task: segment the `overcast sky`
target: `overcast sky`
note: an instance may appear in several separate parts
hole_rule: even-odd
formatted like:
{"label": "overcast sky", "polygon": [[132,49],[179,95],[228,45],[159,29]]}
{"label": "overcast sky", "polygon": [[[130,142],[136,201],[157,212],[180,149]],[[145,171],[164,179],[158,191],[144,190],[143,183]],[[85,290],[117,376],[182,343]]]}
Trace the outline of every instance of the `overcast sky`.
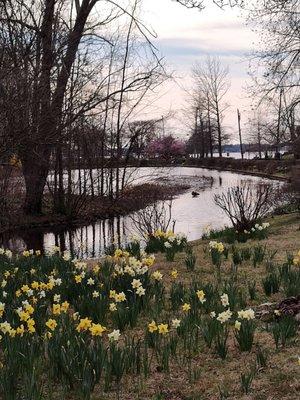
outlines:
{"label": "overcast sky", "polygon": [[182,111],[186,102],[187,94],[191,89],[190,71],[194,63],[205,59],[207,55],[218,56],[224,66],[228,66],[231,83],[231,87],[228,93],[227,100],[231,105],[224,122],[227,128],[228,132],[232,134],[232,142],[237,142],[236,107],[242,111],[242,123],[247,119],[243,111],[249,109],[250,102],[244,89],[249,79],[247,75],[248,69],[247,53],[254,49],[257,38],[253,32],[247,27],[239,9],[229,9],[221,10],[215,6],[211,6],[202,11],[186,9],[182,6],[170,0],[143,0],[143,6],[142,17],[146,24],[151,26],[158,35],[154,42],[164,56],[168,69],[174,73],[175,81],[170,82],[160,89],[160,95],[154,106],[154,111],[158,116],[166,114],[169,110],[176,111],[176,117],[168,123],[169,129],[177,135],[184,135],[188,134]]}

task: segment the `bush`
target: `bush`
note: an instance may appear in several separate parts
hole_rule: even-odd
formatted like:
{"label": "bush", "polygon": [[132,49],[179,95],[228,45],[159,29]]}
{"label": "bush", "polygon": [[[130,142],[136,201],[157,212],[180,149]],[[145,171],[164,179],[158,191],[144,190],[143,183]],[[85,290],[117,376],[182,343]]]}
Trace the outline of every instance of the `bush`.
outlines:
{"label": "bush", "polygon": [[234,229],[240,233],[250,232],[252,228],[254,228],[257,223],[270,212],[270,206],[272,191],[272,186],[264,184],[254,186],[252,183],[247,182],[242,185],[230,188],[226,192],[219,195],[215,195],[214,199],[217,206],[219,206],[226,214],[229,218],[232,224]]}

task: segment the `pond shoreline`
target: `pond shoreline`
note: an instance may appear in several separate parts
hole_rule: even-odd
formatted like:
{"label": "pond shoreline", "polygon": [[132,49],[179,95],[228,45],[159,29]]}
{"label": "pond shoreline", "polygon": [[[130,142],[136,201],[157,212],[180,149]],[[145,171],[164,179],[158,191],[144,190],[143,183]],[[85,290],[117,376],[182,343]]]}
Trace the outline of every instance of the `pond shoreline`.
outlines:
{"label": "pond shoreline", "polygon": [[132,212],[138,211],[157,201],[169,200],[175,196],[181,194],[190,189],[189,185],[178,184],[174,185],[168,184],[148,183],[145,183],[128,188],[118,200],[110,200],[107,198],[96,197],[95,199],[88,199],[84,209],[80,214],[75,217],[52,213],[46,213],[40,216],[28,216],[24,215],[20,212],[7,221],[7,225],[0,227],[0,234],[2,235],[23,230],[44,229],[45,231],[53,229],[64,229],[80,227],[97,221],[117,217],[124,216]]}
{"label": "pond shoreline", "polygon": [[[54,229],[64,229],[80,227],[100,220],[104,220],[116,217],[125,216],[132,212],[138,211],[155,202],[161,200],[166,200],[183,193],[189,190],[191,186],[189,182],[186,185],[181,182],[172,182],[169,178],[164,184],[156,183],[146,183],[135,186],[129,190],[129,197],[127,193],[117,201],[106,200],[96,198],[94,202],[87,201],[87,208],[91,208],[80,215],[73,217],[67,216],[60,214],[56,214],[49,212],[37,217],[26,216],[19,212],[19,213],[9,218],[6,225],[0,226],[0,234],[4,235],[15,231],[41,229],[46,231]],[[230,168],[222,168],[207,166],[203,166],[193,163],[166,165],[161,164],[156,168],[174,168],[178,167],[203,169],[220,172],[229,172],[233,174],[240,174],[280,181],[289,182],[289,177],[285,177],[256,171],[239,170]],[[152,168],[151,164],[149,166],[140,168]],[[99,206],[94,204],[98,202],[102,204]],[[141,195],[143,193],[147,193],[147,196]],[[202,186],[205,187],[205,181]]]}
{"label": "pond shoreline", "polygon": [[205,166],[189,165],[182,165],[182,167],[190,168],[191,167],[212,170],[220,172],[225,172],[223,171],[230,172],[236,174],[246,175],[258,177],[285,182],[290,182],[290,177],[286,176],[275,175],[261,172],[255,172],[246,170],[242,170],[229,168],[221,168]]}
{"label": "pond shoreline", "polygon": [[[170,218],[172,225],[176,220],[176,232],[186,232],[189,240],[199,239],[208,225],[217,230],[228,223],[226,216],[214,203],[214,195],[225,191],[230,187],[239,185],[244,181],[254,184],[258,182],[267,182],[266,177],[259,177],[214,169],[192,167],[188,168],[177,167],[171,168],[140,168],[135,178],[136,185],[126,188],[132,192],[121,198],[118,204],[114,204],[111,208],[99,207],[97,197],[95,203],[87,207],[88,213],[84,213],[78,218],[67,218],[61,215],[48,214],[37,218],[23,218],[15,219],[18,223],[0,227],[0,243],[4,246],[14,249],[18,248],[41,248],[48,249],[54,245],[58,245],[77,253],[83,258],[95,257],[116,240],[124,244],[129,236],[136,233],[135,221],[144,220],[144,208],[161,200],[172,200],[166,210],[166,221]],[[145,184],[145,177],[151,180]],[[281,185],[279,179],[275,185]],[[193,191],[198,193],[192,195]],[[150,207],[149,212],[153,212]]]}

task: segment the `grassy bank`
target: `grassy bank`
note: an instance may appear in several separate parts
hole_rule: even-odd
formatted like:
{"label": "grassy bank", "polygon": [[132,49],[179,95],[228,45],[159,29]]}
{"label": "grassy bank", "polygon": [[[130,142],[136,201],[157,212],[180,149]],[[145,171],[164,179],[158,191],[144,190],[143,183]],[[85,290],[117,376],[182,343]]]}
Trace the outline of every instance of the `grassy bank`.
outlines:
{"label": "grassy bank", "polygon": [[[208,350],[205,346],[201,349],[201,354],[193,359],[194,368],[199,368],[199,377],[192,384],[187,378],[184,369],[179,365],[174,366],[168,376],[156,375],[150,387],[160,388],[161,395],[153,398],[169,400],[174,399],[237,399],[262,400],[275,399],[295,400],[299,398],[300,386],[300,366],[296,358],[300,355],[299,331],[296,340],[284,348],[276,349],[271,332],[266,332],[264,322],[259,322],[255,338],[255,342],[260,344],[268,354],[268,364],[254,377],[251,392],[247,395],[241,392],[240,381],[241,373],[249,370],[254,363],[256,358],[255,349],[248,353],[242,353],[238,351],[234,337],[230,338],[229,342],[230,354],[226,360],[219,360],[212,349]],[[267,238],[258,242],[253,240],[237,245],[238,249],[253,248],[258,245],[265,246],[269,253],[276,253],[272,262],[274,270],[284,262],[288,253],[295,254],[300,248],[300,217],[294,214],[270,217],[270,231]],[[179,254],[173,263],[166,262],[159,256],[158,267],[165,277],[166,285],[169,291],[173,282],[170,271],[176,269],[178,273],[178,280],[186,285],[199,281],[206,283],[215,281],[210,258],[207,251],[208,241],[198,240],[191,243],[197,259],[195,272],[191,273],[185,269],[185,255]],[[251,261],[244,261],[238,268],[237,279],[236,283],[238,288],[247,293],[247,306],[256,309],[263,303],[278,303],[287,296],[282,289],[277,293],[267,296],[263,289],[262,281],[268,274],[265,260],[254,268]],[[229,256],[229,260],[224,263],[222,279],[232,279],[231,268],[232,260]],[[256,281],[256,294],[254,300],[249,299],[248,287]],[[147,395],[141,399],[151,399]],[[134,397],[123,397],[129,400]]]}
{"label": "grassy bank", "polygon": [[[2,335],[0,354],[0,394],[4,400],[23,398],[51,400],[68,399],[121,400],[169,400],[248,399],[263,400],[276,399],[295,400],[299,398],[300,383],[299,346],[299,327],[293,318],[275,314],[278,304],[283,298],[300,293],[300,266],[293,265],[293,258],[300,249],[300,219],[296,214],[270,217],[270,228],[266,239],[237,244],[233,247],[225,243],[219,248],[220,264],[213,262],[208,240],[199,240],[186,245],[184,239],[167,234],[160,235],[171,244],[165,247],[166,254],[158,253],[156,259],[139,254],[139,247],[135,242],[126,250],[117,250],[112,256],[98,262],[91,261],[86,264],[77,260],[72,261],[67,253],[60,255],[55,248],[52,255],[45,257],[37,253],[27,252],[15,259],[9,252],[0,251],[0,274],[3,290],[0,294],[0,330]],[[261,319],[258,313],[261,303],[275,303],[267,307],[268,313]],[[176,248],[175,261],[165,261],[173,258],[172,248]],[[244,317],[238,313],[242,310],[248,310]],[[274,275],[277,280],[276,291],[273,284]]]}

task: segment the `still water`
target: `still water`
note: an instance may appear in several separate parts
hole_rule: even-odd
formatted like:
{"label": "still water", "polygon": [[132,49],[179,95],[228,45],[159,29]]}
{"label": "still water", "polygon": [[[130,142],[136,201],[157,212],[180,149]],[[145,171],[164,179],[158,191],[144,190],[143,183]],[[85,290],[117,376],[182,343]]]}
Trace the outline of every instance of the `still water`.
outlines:
{"label": "still water", "polygon": [[[208,225],[214,228],[220,228],[229,223],[227,216],[214,204],[214,195],[225,191],[231,187],[239,185],[243,182],[248,181],[254,184],[267,181],[267,179],[228,172],[221,172],[202,168],[182,167],[172,168],[139,168],[134,174],[133,184],[148,181],[171,181],[182,183],[187,183],[192,186],[187,192],[180,194],[173,199],[171,220],[175,222],[175,231],[185,233],[190,241],[199,239]],[[136,234],[136,228],[132,220],[140,218],[137,212],[136,214],[97,221],[89,225],[71,229],[28,230],[19,232],[14,232],[0,238],[0,244],[16,250],[21,250],[27,248],[42,249],[47,250],[56,245],[69,250],[78,257],[89,258],[97,257],[103,253],[104,249],[114,242],[119,245],[125,242],[131,235]],[[195,189],[200,195],[194,198],[191,193]]]}

